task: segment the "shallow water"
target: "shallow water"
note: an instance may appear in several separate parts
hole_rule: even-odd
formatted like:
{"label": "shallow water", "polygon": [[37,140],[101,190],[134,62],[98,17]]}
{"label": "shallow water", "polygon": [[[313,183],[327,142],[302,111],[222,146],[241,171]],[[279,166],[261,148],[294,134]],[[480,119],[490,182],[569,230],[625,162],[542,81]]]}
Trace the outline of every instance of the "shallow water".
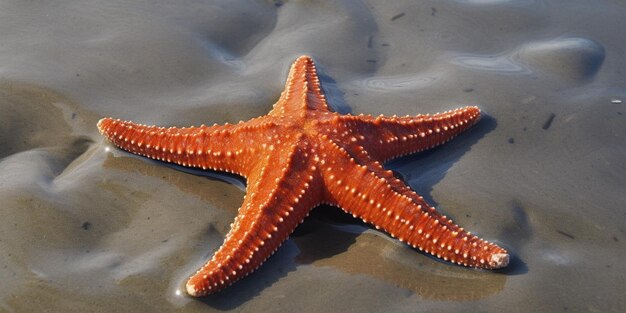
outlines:
{"label": "shallow water", "polygon": [[[157,1],[0,1],[0,282],[0,312],[169,311],[317,312],[324,311],[363,312],[394,311],[625,312],[626,234],[625,104],[626,94],[626,45],[622,30],[626,28],[626,5],[618,1],[458,1],[395,1],[391,4],[374,1],[200,1],[181,3]],[[182,295],[184,281],[219,247],[245,194],[239,179],[219,174],[183,171],[119,151],[98,134],[95,124],[100,117],[112,116],[148,124],[181,125],[234,122],[265,114],[279,95],[290,63],[301,54],[313,55],[321,71],[323,87],[334,109],[342,113],[399,115],[438,112],[465,105],[478,105],[489,115],[468,132],[438,149],[387,163],[417,191],[462,226],[512,251],[512,265],[499,272],[478,271],[446,264],[407,247],[330,207],[320,207],[257,272],[216,295],[197,300]]]}

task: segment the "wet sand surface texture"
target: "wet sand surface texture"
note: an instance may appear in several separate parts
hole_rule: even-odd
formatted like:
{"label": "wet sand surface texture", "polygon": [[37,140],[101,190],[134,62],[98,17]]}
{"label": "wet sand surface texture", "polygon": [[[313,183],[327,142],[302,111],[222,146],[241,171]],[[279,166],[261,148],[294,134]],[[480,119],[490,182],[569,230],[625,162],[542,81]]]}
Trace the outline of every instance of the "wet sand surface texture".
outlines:
{"label": "wet sand surface texture", "polygon": [[[626,310],[626,187],[626,103],[626,4],[618,1],[392,1],[190,1],[15,1],[0,1],[0,312],[295,312],[622,312]],[[440,112],[465,105],[479,105],[487,115],[477,126],[442,147],[386,164],[438,209],[469,230],[510,250],[513,256],[509,268],[494,273],[451,265],[422,254],[330,207],[319,207],[260,269],[221,293],[197,300],[184,295],[184,282],[221,244],[246,190],[239,178],[210,172],[184,171],[117,150],[97,133],[96,121],[105,115],[166,127],[235,122],[266,114],[279,96],[291,61],[305,53],[317,61],[323,87],[334,110],[342,113],[399,115]]]}

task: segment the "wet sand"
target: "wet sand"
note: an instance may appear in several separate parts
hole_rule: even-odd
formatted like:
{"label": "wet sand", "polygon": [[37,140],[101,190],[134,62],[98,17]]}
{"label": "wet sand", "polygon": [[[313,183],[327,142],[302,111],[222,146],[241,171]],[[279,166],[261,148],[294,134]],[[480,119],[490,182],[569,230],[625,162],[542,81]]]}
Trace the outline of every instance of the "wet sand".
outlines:
{"label": "wet sand", "polygon": [[[0,4],[0,305],[1,312],[145,312],[149,311],[180,312],[291,312],[443,312],[621,312],[626,310],[626,244],[625,188],[626,40],[626,5],[613,1],[470,1],[395,1],[391,4],[350,1],[236,1],[190,2],[65,1],[5,1]],[[181,126],[233,122],[266,114],[280,94],[290,63],[302,53],[315,58],[330,104],[338,113],[399,115],[440,112],[465,105],[479,105],[487,116],[474,128],[440,148],[387,163],[431,203],[462,226],[509,249],[513,256],[509,268],[493,272],[456,267],[420,253],[328,206],[318,207],[273,257],[256,272],[222,292],[199,300],[184,296],[184,281],[219,247],[246,192],[241,179],[212,172],[184,171],[117,150],[97,133],[96,120],[107,115],[147,124]]]}

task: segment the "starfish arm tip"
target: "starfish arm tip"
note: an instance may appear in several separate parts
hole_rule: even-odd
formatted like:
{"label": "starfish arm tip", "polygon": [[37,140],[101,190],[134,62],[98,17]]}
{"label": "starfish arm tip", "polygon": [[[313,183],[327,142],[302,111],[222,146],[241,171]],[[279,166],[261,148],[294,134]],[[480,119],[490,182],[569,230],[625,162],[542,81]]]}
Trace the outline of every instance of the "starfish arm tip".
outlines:
{"label": "starfish arm tip", "polygon": [[186,285],[186,290],[187,294],[193,297],[197,297],[200,296],[197,291],[194,284],[189,281],[188,281]]}
{"label": "starfish arm tip", "polygon": [[109,118],[104,118],[100,119],[97,123],[97,128],[101,131],[102,131],[105,124],[107,120],[111,119]]}
{"label": "starfish arm tip", "polygon": [[299,56],[297,60],[308,60],[306,61],[312,60],[312,57],[310,55],[304,54],[300,56]]}
{"label": "starfish arm tip", "polygon": [[509,265],[510,257],[508,253],[496,253],[491,256],[490,262],[495,270],[496,269],[503,268]]}

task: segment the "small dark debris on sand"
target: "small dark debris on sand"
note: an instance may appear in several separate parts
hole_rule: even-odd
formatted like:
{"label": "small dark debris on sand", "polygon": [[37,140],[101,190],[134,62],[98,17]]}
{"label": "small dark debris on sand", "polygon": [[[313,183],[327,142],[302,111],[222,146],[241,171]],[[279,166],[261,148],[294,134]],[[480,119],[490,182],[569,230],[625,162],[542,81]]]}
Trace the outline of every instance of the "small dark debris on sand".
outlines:
{"label": "small dark debris on sand", "polygon": [[553,121],[556,116],[554,113],[551,113],[549,117],[542,127],[545,130],[549,129]]}
{"label": "small dark debris on sand", "polygon": [[575,239],[576,238],[572,235],[568,233],[564,232],[560,230],[556,230],[557,232],[558,233],[562,235],[571,239]]}
{"label": "small dark debris on sand", "polygon": [[396,15],[391,18],[391,21],[393,21],[400,18],[404,16],[406,14],[403,12],[401,13],[400,13]]}

